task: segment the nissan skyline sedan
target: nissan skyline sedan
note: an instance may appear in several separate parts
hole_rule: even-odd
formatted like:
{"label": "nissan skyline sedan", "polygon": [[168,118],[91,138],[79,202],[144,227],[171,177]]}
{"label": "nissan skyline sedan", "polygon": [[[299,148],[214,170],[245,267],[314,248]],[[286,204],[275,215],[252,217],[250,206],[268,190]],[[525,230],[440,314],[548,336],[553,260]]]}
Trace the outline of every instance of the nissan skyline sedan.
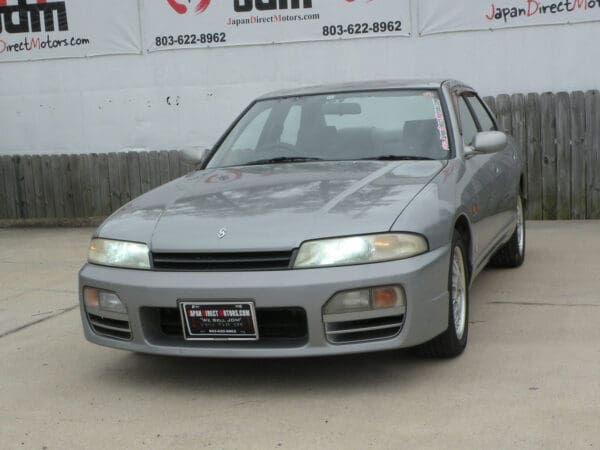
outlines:
{"label": "nissan skyline sedan", "polygon": [[525,256],[524,193],[523,166],[519,149],[499,128],[491,111],[473,89],[457,81],[388,81],[324,86],[277,92],[258,98],[239,117],[210,151],[187,154],[197,163],[195,171],[143,195],[119,209],[98,228],[90,244],[88,260],[79,273],[81,316],[86,339],[96,344],[137,352],[195,357],[306,357],[413,348],[422,355],[452,358],[462,353],[467,343],[469,319],[469,287],[487,263],[507,267],[521,266]]}

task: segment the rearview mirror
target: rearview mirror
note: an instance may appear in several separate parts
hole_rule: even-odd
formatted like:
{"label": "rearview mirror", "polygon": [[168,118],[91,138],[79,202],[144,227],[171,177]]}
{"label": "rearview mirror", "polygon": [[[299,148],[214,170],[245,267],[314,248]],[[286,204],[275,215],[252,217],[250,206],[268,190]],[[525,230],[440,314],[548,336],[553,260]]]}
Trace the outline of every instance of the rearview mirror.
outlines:
{"label": "rearview mirror", "polygon": [[477,133],[471,146],[473,150],[473,153],[489,154],[498,152],[504,149],[508,143],[508,139],[505,133],[498,131],[486,131]]}
{"label": "rearview mirror", "polygon": [[327,103],[322,106],[322,110],[323,114],[328,115],[356,115],[361,114],[362,110],[361,105],[357,103]]}
{"label": "rearview mirror", "polygon": [[182,149],[182,158],[184,162],[188,164],[197,166],[203,163],[207,158],[210,151],[209,149],[202,147],[190,147],[192,148]]}

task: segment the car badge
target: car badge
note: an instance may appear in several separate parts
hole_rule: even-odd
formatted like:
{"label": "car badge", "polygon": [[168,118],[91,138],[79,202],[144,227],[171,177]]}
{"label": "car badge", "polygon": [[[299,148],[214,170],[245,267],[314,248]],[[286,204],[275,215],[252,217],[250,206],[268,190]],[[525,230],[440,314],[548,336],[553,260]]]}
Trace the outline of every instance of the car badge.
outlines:
{"label": "car badge", "polygon": [[225,228],[223,228],[219,230],[217,234],[218,238],[220,239],[224,238],[227,234],[227,229]]}

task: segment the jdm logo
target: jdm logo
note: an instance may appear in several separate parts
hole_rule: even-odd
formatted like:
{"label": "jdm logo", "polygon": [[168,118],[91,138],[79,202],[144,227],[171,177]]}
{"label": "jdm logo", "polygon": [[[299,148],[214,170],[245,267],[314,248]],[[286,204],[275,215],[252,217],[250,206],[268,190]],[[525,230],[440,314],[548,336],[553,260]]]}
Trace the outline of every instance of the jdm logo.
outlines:
{"label": "jdm logo", "polygon": [[[167,0],[168,4],[172,7],[175,12],[182,15],[188,13],[188,4],[191,8],[192,4],[192,0],[187,0],[187,6],[185,0]],[[198,14],[202,13],[210,6],[211,0],[199,0],[195,8],[195,13]]]}

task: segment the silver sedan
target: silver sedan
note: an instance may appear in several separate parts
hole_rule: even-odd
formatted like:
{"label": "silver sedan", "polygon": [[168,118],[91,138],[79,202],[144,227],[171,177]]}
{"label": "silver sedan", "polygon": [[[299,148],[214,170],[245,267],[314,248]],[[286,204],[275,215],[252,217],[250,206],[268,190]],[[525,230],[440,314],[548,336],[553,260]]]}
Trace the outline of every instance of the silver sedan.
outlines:
{"label": "silver sedan", "polygon": [[462,353],[468,340],[469,286],[488,263],[515,268],[523,263],[525,248],[523,165],[512,139],[500,131],[490,110],[472,89],[457,81],[392,81],[325,86],[273,93],[255,100],[239,117],[210,151],[187,153],[198,164],[195,171],[139,197],[117,211],[100,226],[90,244],[88,261],[79,273],[82,323],[87,339],[101,345],[138,352],[201,357],[294,357],[378,351],[411,346],[421,354],[450,358]]}

